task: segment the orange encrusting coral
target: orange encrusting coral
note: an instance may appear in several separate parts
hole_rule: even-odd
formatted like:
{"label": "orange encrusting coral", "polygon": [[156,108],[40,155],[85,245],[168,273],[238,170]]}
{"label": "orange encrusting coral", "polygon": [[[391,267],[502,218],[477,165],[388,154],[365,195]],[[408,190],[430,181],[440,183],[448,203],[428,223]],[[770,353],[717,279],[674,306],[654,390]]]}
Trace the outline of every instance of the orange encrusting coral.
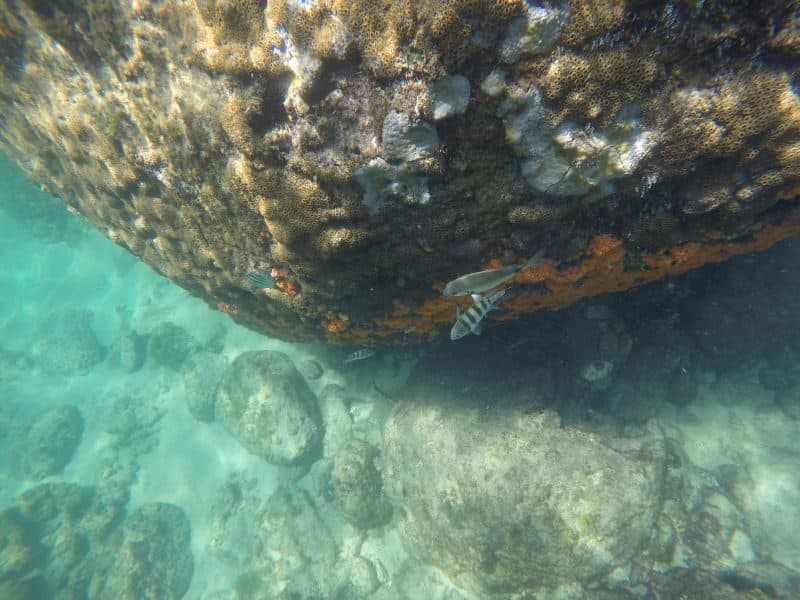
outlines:
{"label": "orange encrusting coral", "polygon": [[331,334],[339,334],[345,331],[348,327],[349,323],[342,319],[336,317],[332,317],[323,321],[323,326],[326,331]]}
{"label": "orange encrusting coral", "polygon": [[299,292],[297,284],[285,278],[277,278],[275,281],[275,285],[276,287],[290,296],[294,296]]}
{"label": "orange encrusting coral", "polygon": [[[707,232],[705,243],[693,242],[682,243],[658,253],[646,253],[637,249],[626,250],[623,240],[611,234],[600,234],[592,239],[581,256],[569,264],[543,264],[521,271],[513,280],[515,290],[504,298],[498,312],[492,314],[492,320],[507,320],[545,308],[556,309],[565,307],[585,297],[625,290],[667,276],[677,275],[711,262],[718,262],[737,255],[764,250],[776,242],[800,232],[800,213],[795,213],[776,223],[764,224],[753,229],[747,238],[727,241],[721,232]],[[434,296],[413,307],[395,301],[393,312],[373,320],[371,327],[350,327],[349,323],[332,318],[322,323],[330,341],[337,343],[353,343],[366,346],[373,345],[391,336],[396,336],[401,344],[411,335],[418,340],[433,340],[447,331],[453,323],[456,305],[464,309],[472,303],[469,297]],[[486,267],[499,266],[499,261],[492,260]]]}

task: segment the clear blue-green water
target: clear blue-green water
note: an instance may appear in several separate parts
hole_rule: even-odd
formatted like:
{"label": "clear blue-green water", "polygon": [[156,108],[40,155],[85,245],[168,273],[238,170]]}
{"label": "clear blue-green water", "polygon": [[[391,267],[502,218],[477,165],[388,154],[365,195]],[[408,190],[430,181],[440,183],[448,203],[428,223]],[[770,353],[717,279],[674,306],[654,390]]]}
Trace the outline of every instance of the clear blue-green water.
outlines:
{"label": "clear blue-green water", "polygon": [[[688,590],[696,597],[786,597],[800,590],[800,291],[800,240],[788,240],[773,248],[623,294],[589,300],[566,310],[487,328],[483,335],[406,350],[388,350],[344,366],[345,349],[286,343],[249,332],[155,273],[28,182],[9,160],[0,159],[0,598],[473,598],[446,574],[449,566],[479,547],[488,576],[497,577],[496,563],[535,546],[540,556],[519,556],[511,564],[573,563],[559,578],[599,561],[609,597],[677,597]],[[261,441],[275,437],[279,452],[297,443],[297,421],[273,411],[268,423],[255,417],[237,431],[221,417],[242,380],[267,389],[278,375],[258,374],[259,361],[278,361],[277,351],[299,370],[292,383],[313,406],[319,439],[298,467],[265,461]],[[546,597],[591,597],[565,584]],[[236,358],[257,350],[253,364],[233,368]]]}

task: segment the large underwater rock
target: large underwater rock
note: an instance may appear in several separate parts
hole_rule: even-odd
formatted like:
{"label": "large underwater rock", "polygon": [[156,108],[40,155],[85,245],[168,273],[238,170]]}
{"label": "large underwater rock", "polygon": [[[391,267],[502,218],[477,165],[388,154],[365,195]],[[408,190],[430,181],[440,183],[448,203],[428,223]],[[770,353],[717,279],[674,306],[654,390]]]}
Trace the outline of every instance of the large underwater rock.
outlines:
{"label": "large underwater rock", "polygon": [[276,351],[252,351],[240,354],[226,370],[217,387],[215,407],[216,417],[227,431],[232,435],[250,452],[273,464],[290,465],[306,463],[318,457],[321,452],[323,427],[317,399],[288,356]]}
{"label": "large underwater rock", "polygon": [[384,428],[384,477],[387,495],[398,510],[400,532],[409,551],[448,574],[456,584],[483,598],[508,598],[569,589],[576,590],[613,586],[614,572],[624,572],[650,541],[661,506],[666,452],[663,437],[655,428],[635,438],[609,439],[562,425],[556,412],[515,407],[408,400],[398,405]]}
{"label": "large underwater rock", "polygon": [[[546,261],[517,275],[515,296],[504,300],[507,316],[569,304],[582,296],[622,289],[736,254],[761,249],[800,230],[800,103],[796,67],[800,58],[797,13],[788,2],[734,3],[720,1],[661,3],[573,0],[538,4],[517,0],[287,1],[231,0],[162,1],[66,0],[54,3],[13,0],[0,6],[0,147],[30,175],[112,239],[174,281],[251,328],[280,337],[366,344],[418,342],[447,332],[457,300],[439,296],[445,282],[463,273],[525,260],[543,248]],[[273,275],[275,288],[259,289],[246,276],[254,271]]]}

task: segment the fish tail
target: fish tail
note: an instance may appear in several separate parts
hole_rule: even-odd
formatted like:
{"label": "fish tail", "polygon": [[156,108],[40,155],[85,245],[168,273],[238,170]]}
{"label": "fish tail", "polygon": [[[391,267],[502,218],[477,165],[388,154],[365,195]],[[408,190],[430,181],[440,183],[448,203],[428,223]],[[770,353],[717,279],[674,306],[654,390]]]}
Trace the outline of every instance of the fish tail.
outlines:
{"label": "fish tail", "polygon": [[539,266],[541,260],[544,256],[545,249],[543,248],[538,251],[521,266],[520,270],[522,270]]}
{"label": "fish tail", "polygon": [[488,299],[490,307],[498,300],[504,296],[509,288],[501,288],[503,289],[498,289],[494,291]]}

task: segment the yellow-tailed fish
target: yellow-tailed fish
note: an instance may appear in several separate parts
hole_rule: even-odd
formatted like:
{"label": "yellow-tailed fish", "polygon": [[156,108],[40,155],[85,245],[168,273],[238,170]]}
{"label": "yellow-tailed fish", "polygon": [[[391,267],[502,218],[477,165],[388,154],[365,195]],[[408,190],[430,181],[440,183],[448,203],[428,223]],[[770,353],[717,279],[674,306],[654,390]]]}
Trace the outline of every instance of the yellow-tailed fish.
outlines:
{"label": "yellow-tailed fish", "polygon": [[506,267],[481,271],[467,274],[449,282],[442,291],[445,296],[454,296],[470,294],[480,294],[493,289],[512,278],[521,270],[538,265],[544,253],[543,248],[526,262],[520,265],[513,265]]}

